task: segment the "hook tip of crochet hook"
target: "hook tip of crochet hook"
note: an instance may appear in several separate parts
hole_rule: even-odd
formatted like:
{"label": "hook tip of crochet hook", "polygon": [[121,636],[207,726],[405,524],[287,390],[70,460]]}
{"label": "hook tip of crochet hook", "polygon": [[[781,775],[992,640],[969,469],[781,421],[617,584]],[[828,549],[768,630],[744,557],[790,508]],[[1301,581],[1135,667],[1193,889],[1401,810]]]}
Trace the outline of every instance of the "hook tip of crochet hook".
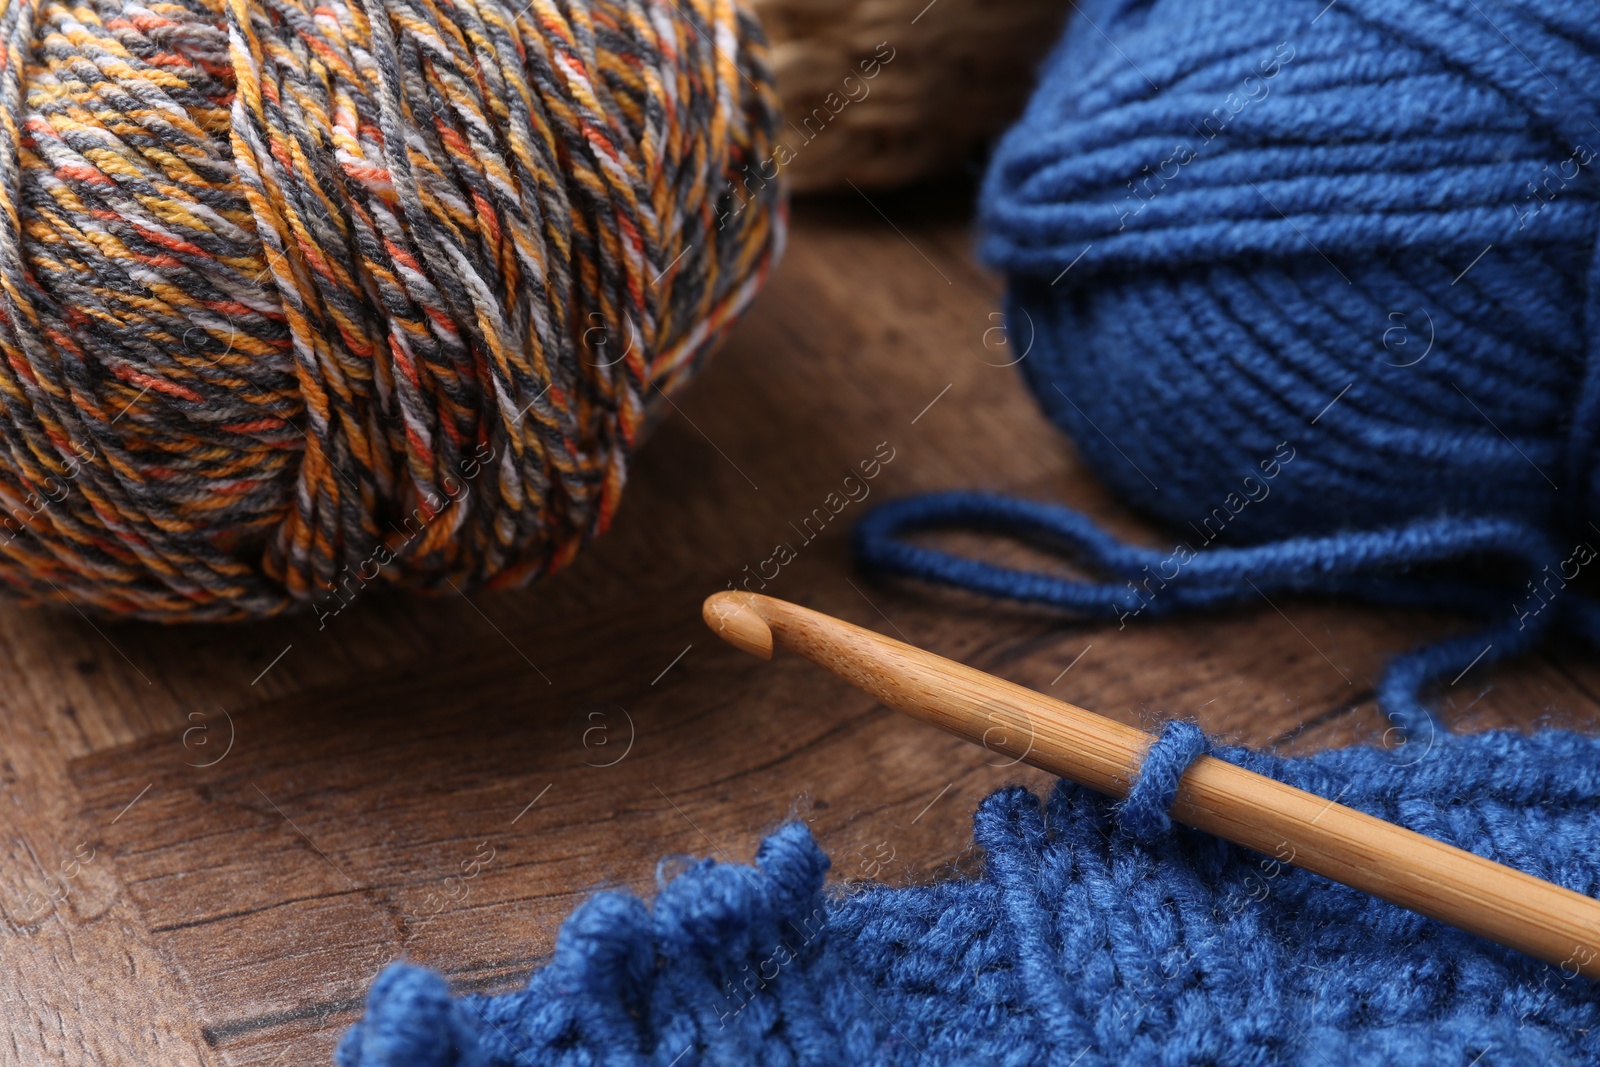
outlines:
{"label": "hook tip of crochet hook", "polygon": [[712,595],[704,601],[702,615],[707,625],[729,644],[761,659],[771,659],[773,652],[773,632],[767,621],[753,604],[754,595],[736,591],[724,591]]}

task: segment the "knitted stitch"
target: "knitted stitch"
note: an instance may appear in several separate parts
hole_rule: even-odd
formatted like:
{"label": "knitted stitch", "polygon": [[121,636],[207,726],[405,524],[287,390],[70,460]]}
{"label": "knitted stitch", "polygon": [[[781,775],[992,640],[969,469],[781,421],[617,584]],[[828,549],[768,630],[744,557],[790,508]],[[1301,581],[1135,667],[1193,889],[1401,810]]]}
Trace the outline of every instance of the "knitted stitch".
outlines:
{"label": "knitted stitch", "polygon": [[[1293,867],[1288,849],[1269,858],[1185,827],[1141,837],[1119,830],[1119,805],[1064,781],[1045,803],[1016,787],[981,802],[974,832],[986,856],[983,876],[915,887],[824,890],[825,859],[802,824],[788,824],[764,841],[753,868],[702,861],[662,886],[652,908],[620,892],[597,893],[563,924],[554,957],[519,993],[451,999],[442,978],[412,965],[392,965],[373,986],[364,1019],[347,1033],[336,1056],[339,1067],[499,1067],[545,1065],[990,1065],[1321,1067],[1351,1064],[1566,1067],[1600,1063],[1600,988],[1571,969],[1545,964]],[[1600,891],[1600,739],[1555,732],[1442,737],[1420,760],[1358,747],[1290,760],[1219,747],[1212,754],[1595,897]],[[1170,726],[1146,763],[1161,761],[1158,789],[1139,779],[1120,817],[1145,819],[1196,751],[1197,729]],[[1591,944],[1574,946],[1575,961],[1600,950],[1600,929]]]}
{"label": "knitted stitch", "polygon": [[757,288],[782,242],[778,188],[744,169],[766,157],[777,114],[765,44],[749,12],[717,0],[277,0],[0,0],[0,330],[0,582],[26,599],[64,598],[84,607],[157,619],[213,620],[268,615],[309,602],[325,620],[373,581],[439,588],[518,583],[558,567],[611,521],[632,449],[660,399],[683,383]]}
{"label": "knitted stitch", "polygon": [[[1278,589],[1467,610],[1491,628],[1397,660],[1382,683],[1385,710],[1412,727],[1424,720],[1418,687],[1524,650],[1554,633],[1600,640],[1600,608],[1569,586],[1600,553],[1600,255],[1600,21],[1564,0],[1312,0],[1241,4],[1235,0],[1083,0],[1024,117],[997,147],[981,196],[984,256],[1010,276],[1006,328],[1030,386],[1100,479],[1169,534],[1153,552],[1120,546],[1071,510],[963,494],[887,504],[858,529],[858,555],[867,568],[1123,619],[1260,600]],[[905,533],[956,525],[1058,543],[1097,574],[1089,584],[1000,570],[897,541]]]}

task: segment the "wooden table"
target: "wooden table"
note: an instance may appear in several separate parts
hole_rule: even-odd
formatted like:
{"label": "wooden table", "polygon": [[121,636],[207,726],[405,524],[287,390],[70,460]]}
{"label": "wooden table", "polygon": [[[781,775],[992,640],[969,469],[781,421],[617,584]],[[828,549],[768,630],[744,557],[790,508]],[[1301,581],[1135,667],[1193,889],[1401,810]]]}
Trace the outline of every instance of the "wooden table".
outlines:
{"label": "wooden table", "polygon": [[[1099,489],[991,346],[999,283],[969,257],[968,189],[798,204],[789,253],[753,312],[640,453],[614,529],[555,580],[525,592],[427,599],[371,593],[320,629],[313,618],[198,629],[88,621],[71,611],[0,608],[0,665],[7,683],[0,723],[0,793],[6,812],[0,868],[0,1006],[11,1040],[0,1043],[1,1064],[325,1064],[378,969],[401,955],[444,970],[461,991],[511,989],[549,955],[561,917],[601,885],[652,892],[658,857],[678,853],[747,861],[760,835],[787,819],[805,819],[833,857],[835,878],[907,882],[970,872],[969,817],[980,796],[1007,780],[1042,785],[1045,777],[909,721],[792,656],[763,665],[719,643],[699,622],[699,602],[790,542],[798,552],[766,589],[1128,721],[1195,715],[1209,731],[1280,752],[1380,738],[1371,687],[1387,654],[1462,624],[1419,614],[1280,600],[1219,616],[1116,628],[904,585],[877,585],[851,569],[847,532],[866,505],[852,503],[807,544],[796,530],[861,461],[892,448],[866,502],[937,488],[982,487],[1075,502],[1125,534],[1153,537]],[[1441,698],[1459,726],[1600,722],[1600,670],[1535,655],[1503,669],[1471,671]]]}

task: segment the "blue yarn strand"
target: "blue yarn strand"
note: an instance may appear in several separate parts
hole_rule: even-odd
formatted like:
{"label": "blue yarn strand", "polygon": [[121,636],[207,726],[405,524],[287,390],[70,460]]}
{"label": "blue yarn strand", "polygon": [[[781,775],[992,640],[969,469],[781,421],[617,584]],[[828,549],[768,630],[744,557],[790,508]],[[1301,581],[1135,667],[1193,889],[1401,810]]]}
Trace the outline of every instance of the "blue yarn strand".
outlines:
{"label": "blue yarn strand", "polygon": [[[1487,665],[1534,648],[1554,624],[1593,641],[1600,632],[1600,607],[1577,591],[1566,591],[1546,609],[1506,620],[1517,581],[1486,584],[1417,574],[1430,566],[1468,561],[1479,567],[1497,560],[1519,580],[1556,555],[1551,539],[1525,524],[1499,518],[1418,520],[1392,529],[1294,538],[1262,545],[1191,550],[1192,558],[1181,564],[1174,552],[1121,543],[1074,509],[989,494],[952,491],[893,501],[869,511],[854,530],[854,550],[859,563],[868,570],[1104,618],[1157,617],[1253,602],[1280,593],[1339,595],[1388,604],[1451,608],[1498,621],[1485,630],[1428,645],[1392,660],[1377,688],[1381,707],[1405,734],[1435,734],[1435,726],[1419,695],[1424,686],[1476,664]],[[1008,536],[1054,550],[1102,578],[1078,579],[1008,568],[912,543],[907,534],[960,528]]]}

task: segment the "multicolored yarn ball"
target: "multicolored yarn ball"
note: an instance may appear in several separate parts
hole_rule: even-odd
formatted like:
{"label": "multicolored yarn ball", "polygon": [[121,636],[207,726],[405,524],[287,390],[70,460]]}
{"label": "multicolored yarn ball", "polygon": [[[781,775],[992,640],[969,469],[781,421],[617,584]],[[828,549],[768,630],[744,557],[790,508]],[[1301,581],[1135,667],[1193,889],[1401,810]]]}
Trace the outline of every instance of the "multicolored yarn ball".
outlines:
{"label": "multicolored yarn ball", "polygon": [[748,168],[766,159],[778,112],[762,36],[751,14],[728,0],[172,0],[5,0],[0,7],[0,535],[0,580],[22,598],[158,620],[220,620],[265,616],[310,604],[324,616],[373,583],[438,588],[517,584],[561,566],[613,517],[633,449],[657,405],[688,378],[761,284],[783,241],[780,190]]}

